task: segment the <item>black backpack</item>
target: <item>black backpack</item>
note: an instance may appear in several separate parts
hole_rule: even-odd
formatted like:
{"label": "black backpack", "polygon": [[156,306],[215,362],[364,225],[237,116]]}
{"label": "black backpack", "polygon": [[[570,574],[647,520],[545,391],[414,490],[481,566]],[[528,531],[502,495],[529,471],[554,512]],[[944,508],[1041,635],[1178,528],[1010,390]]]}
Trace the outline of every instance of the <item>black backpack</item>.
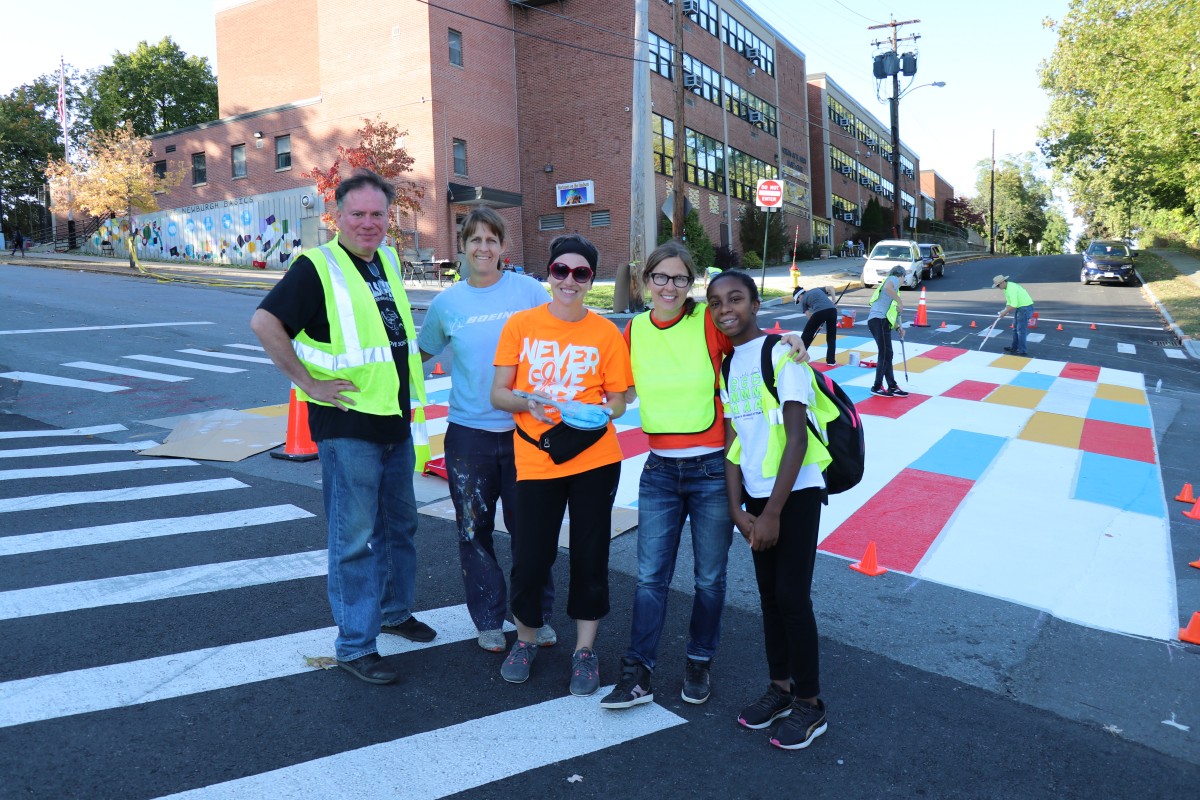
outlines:
{"label": "black backpack", "polygon": [[[808,418],[808,427],[826,444],[832,459],[825,471],[826,491],[830,494],[842,493],[857,485],[863,477],[865,466],[865,439],[861,418],[852,401],[838,384],[825,374],[815,370],[817,389],[835,404],[839,412],[838,416],[828,422],[824,437]],[[780,341],[780,335],[768,334],[762,348],[761,373],[766,386],[778,403],[779,399],[771,355],[773,347]],[[722,363],[723,378],[727,384],[732,360],[728,356]]]}

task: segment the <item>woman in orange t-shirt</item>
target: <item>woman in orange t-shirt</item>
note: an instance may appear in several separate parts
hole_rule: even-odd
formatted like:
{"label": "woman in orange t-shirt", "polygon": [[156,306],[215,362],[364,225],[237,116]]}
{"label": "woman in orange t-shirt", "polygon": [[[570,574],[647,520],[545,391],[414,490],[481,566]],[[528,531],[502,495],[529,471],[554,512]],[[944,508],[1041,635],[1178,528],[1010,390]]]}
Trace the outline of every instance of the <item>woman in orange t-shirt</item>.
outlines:
{"label": "woman in orange t-shirt", "polygon": [[[491,401],[496,408],[514,413],[516,425],[514,447],[517,475],[517,526],[512,543],[511,603],[519,635],[500,671],[503,679],[517,684],[526,681],[536,652],[536,631],[542,624],[541,594],[557,554],[557,541],[564,514],[569,509],[570,582],[567,615],[576,620],[577,642],[572,661],[571,693],[589,696],[599,688],[599,669],[593,649],[599,620],[609,612],[608,565],[612,507],[620,475],[622,454],[611,420],[596,440],[572,458],[557,463],[535,443],[559,422],[558,413],[540,402],[519,397],[512,390],[535,393],[552,400],[606,405],[615,420],[625,412],[625,393],[632,381],[628,350],[616,326],[585,308],[582,301],[594,278],[599,252],[586,238],[574,234],[558,237],[552,242],[548,276],[552,298],[547,305],[514,314],[504,326],[496,352]],[[566,429],[568,437],[582,436],[582,432]]]}

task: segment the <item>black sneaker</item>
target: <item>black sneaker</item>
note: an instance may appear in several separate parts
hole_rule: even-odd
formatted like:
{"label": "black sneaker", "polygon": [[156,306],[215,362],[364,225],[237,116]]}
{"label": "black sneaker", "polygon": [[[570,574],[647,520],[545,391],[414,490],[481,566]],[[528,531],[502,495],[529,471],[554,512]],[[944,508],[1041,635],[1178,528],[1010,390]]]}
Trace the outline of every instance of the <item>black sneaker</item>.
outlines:
{"label": "black sneaker", "polygon": [[824,703],[818,699],[816,708],[800,700],[793,701],[790,715],[780,723],[770,740],[771,744],[782,749],[794,750],[806,748],[817,737],[823,734],[828,729]]}
{"label": "black sneaker", "polygon": [[779,688],[773,681],[769,686],[767,691],[758,701],[742,710],[738,719],[739,724],[747,728],[757,730],[768,727],[778,718],[788,716],[791,712],[794,696],[788,691]]}
{"label": "black sneaker", "polygon": [[398,674],[386,665],[377,653],[370,653],[355,659],[346,661],[338,660],[338,666],[363,681],[371,684],[382,685],[393,683],[398,679]]}
{"label": "black sneaker", "polygon": [[898,387],[894,387],[888,391],[888,395],[892,397],[897,397],[901,398],[909,396],[909,393],[903,390]]}
{"label": "black sneaker", "polygon": [[890,390],[885,389],[882,387],[871,387],[870,392],[874,395],[884,397],[891,397]]}
{"label": "black sneaker", "polygon": [[687,658],[685,668],[685,677],[681,697],[686,702],[694,704],[703,704],[708,700],[711,694],[710,662]]}
{"label": "black sneaker", "polygon": [[1003,347],[1003,351],[1006,352],[1013,352],[1014,348],[1005,346],[1007,347]]}
{"label": "black sneaker", "polygon": [[395,625],[381,625],[381,632],[386,634],[397,635],[418,643],[429,643],[436,637],[436,633],[431,627],[411,616],[407,620]]}
{"label": "black sneaker", "polygon": [[600,701],[600,707],[608,709],[621,709],[640,704],[652,702],[654,697],[651,681],[651,673],[645,666],[635,659],[624,657],[622,661],[622,674],[613,691]]}

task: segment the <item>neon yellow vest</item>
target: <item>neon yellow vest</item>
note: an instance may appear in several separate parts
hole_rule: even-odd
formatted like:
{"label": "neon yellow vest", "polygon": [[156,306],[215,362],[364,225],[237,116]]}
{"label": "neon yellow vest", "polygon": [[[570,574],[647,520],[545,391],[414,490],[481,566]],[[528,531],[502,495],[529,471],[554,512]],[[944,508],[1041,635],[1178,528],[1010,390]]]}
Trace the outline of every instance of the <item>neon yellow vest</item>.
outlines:
{"label": "neon yellow vest", "polygon": [[[891,327],[895,328],[898,314],[898,305],[894,299],[890,305],[886,317]],[[881,294],[887,279],[885,277],[884,281],[877,285],[873,293],[869,302],[873,305],[878,299]]]}
{"label": "neon yellow vest", "polygon": [[639,403],[639,411],[643,431],[653,434],[689,434],[707,431],[716,421],[715,400],[716,376],[705,338],[705,304],[698,304],[692,314],[683,316],[668,328],[662,329],[656,327],[647,312],[634,318],[630,328],[631,362]]}
{"label": "neon yellow vest", "polygon": [[[769,426],[767,449],[762,463],[763,477],[776,477],[786,441],[786,434],[781,407],[766,385],[765,381],[758,387],[762,405],[762,412],[767,419]],[[816,463],[823,472],[832,460],[824,441],[806,424],[807,447],[802,466]],[[837,417],[839,413],[836,407],[816,386],[816,375],[809,366],[803,365],[809,372],[815,399],[814,405],[810,410],[814,412],[822,432],[827,422]],[[740,464],[742,447],[735,426],[735,437],[726,457],[731,463]],[[775,363],[775,375],[779,374],[789,357],[786,353]],[[726,389],[722,375],[722,388]]]}
{"label": "neon yellow vest", "polygon": [[[373,295],[354,264],[335,239],[327,244],[303,253],[313,264],[323,285],[331,342],[317,342],[302,331],[293,339],[293,349],[311,376],[318,380],[344,379],[353,382],[359,391],[349,394],[356,402],[353,410],[366,414],[393,416],[401,413],[398,403],[399,381],[388,336]],[[398,256],[392,247],[381,247],[378,251],[408,338],[408,363],[411,415],[410,428],[415,454],[417,472],[422,472],[430,456],[424,409],[426,398],[422,363],[417,345],[411,310],[403,286]],[[297,388],[297,398],[322,405],[331,405],[314,399]]]}

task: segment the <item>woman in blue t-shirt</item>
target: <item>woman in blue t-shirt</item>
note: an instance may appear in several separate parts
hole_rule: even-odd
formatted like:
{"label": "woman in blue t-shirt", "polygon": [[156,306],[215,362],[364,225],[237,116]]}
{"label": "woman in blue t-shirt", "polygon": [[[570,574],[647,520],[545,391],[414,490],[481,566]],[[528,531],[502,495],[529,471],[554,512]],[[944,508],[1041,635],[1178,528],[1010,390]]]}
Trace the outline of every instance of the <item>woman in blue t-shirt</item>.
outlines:
{"label": "woman in blue t-shirt", "polygon": [[[465,218],[459,240],[468,265],[467,277],[441,292],[431,303],[417,342],[425,360],[453,344],[448,421],[444,447],[449,486],[459,533],[459,550],[468,610],[477,629],[479,647],[492,652],[503,652],[508,648],[502,628],[508,603],[505,575],[497,560],[493,540],[497,501],[501,500],[505,524],[510,533],[515,532],[516,478],[513,450],[513,415],[493,408],[489,397],[495,371],[493,361],[502,328],[513,313],[546,304],[550,297],[537,279],[502,270],[506,233],[505,221],[492,208],[478,207]],[[553,583],[548,580],[543,597],[544,624],[537,632],[537,645],[550,646],[558,641],[549,621],[554,599]]]}

